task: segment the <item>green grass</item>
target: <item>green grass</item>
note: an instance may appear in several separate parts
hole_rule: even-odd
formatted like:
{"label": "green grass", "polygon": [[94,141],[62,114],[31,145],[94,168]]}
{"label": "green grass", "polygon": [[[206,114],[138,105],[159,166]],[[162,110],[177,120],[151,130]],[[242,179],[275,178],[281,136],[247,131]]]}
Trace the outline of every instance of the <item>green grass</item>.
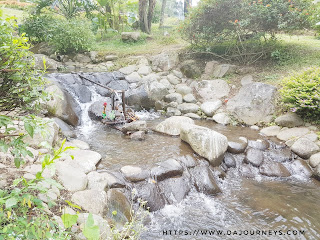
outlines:
{"label": "green grass", "polygon": [[22,23],[24,18],[29,14],[25,11],[16,9],[8,8],[1,7],[0,9],[2,10],[3,15],[4,19],[8,18],[9,17],[13,17],[13,16],[17,18],[17,20],[18,24]]}

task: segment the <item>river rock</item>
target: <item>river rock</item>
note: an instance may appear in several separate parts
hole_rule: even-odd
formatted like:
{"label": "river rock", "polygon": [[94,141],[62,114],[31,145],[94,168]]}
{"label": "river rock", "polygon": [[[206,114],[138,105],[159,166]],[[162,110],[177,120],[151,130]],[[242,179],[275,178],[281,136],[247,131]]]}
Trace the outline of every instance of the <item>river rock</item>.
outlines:
{"label": "river rock", "polygon": [[103,216],[107,206],[107,195],[105,191],[96,190],[94,189],[90,189],[92,190],[87,190],[76,192],[72,195],[71,199],[74,204],[78,205],[85,210],[91,213]]}
{"label": "river rock", "polygon": [[112,174],[107,172],[100,172],[100,173],[93,171],[88,174],[88,189],[93,189],[102,190],[114,188],[121,188],[125,186],[125,182],[118,178]]}
{"label": "river rock", "polygon": [[261,166],[264,160],[264,156],[262,151],[258,149],[250,148],[246,151],[246,155],[244,161],[244,162],[249,164],[249,163],[254,166],[257,167]]}
{"label": "river rock", "polygon": [[217,132],[207,128],[199,126],[188,124],[184,124],[181,128],[180,136],[181,140],[187,142],[196,153],[205,158],[209,160],[209,161],[213,166],[217,166],[222,162],[223,156],[226,151],[228,147],[228,142],[227,137]]}
{"label": "river rock", "polygon": [[221,112],[216,114],[212,117],[213,120],[218,123],[223,125],[227,125],[229,124],[231,120],[229,116],[225,112]]}
{"label": "river rock", "polygon": [[304,123],[302,119],[295,113],[291,112],[290,112],[276,118],[275,121],[276,124],[283,127],[295,127],[302,126]]}
{"label": "river rock", "polygon": [[248,140],[246,138],[240,137],[238,141],[228,141],[228,152],[236,154],[241,153],[243,153],[247,147],[248,145]]}
{"label": "river rock", "polygon": [[201,71],[197,64],[195,60],[187,60],[183,62],[182,61],[180,69],[183,74],[188,78],[192,78],[193,79],[197,78],[201,76]]}
{"label": "river rock", "polygon": [[183,156],[178,159],[178,160],[184,167],[189,168],[195,167],[197,164],[197,163],[194,158],[190,155],[185,155],[187,156]]}
{"label": "river rock", "polygon": [[140,32],[123,32],[122,31],[121,36],[122,41],[127,42],[133,41],[134,42],[138,41],[140,38],[140,34],[141,36]]}
{"label": "river rock", "polygon": [[148,178],[150,174],[151,173],[147,170],[143,170],[142,168],[134,166],[129,166],[129,165],[121,168],[121,171],[125,178],[130,181],[133,182],[137,182],[142,181]]}
{"label": "river rock", "polygon": [[180,112],[183,113],[197,113],[199,109],[199,106],[197,104],[191,103],[183,103],[179,105],[178,106],[178,110],[182,111]]}
{"label": "river rock", "polygon": [[138,70],[138,74],[145,76],[150,74],[152,71],[152,69],[148,66],[141,66]]}
{"label": "river rock", "polygon": [[303,177],[310,178],[312,176],[313,172],[309,165],[308,165],[306,161],[300,159],[293,161],[290,165],[294,172],[294,174],[296,174],[300,176],[305,176]]}
{"label": "river rock", "polygon": [[162,192],[163,192],[166,199],[169,204],[179,203],[180,202],[186,197],[190,190],[191,189],[190,174],[185,174],[181,177],[169,178],[164,180],[159,183],[159,187],[161,191]]}
{"label": "river rock", "polygon": [[266,84],[262,83],[251,83],[253,84],[248,84],[242,87],[237,95],[229,100],[227,104],[227,110],[229,111],[240,121],[250,125],[253,125],[259,122],[270,122],[275,109],[274,103],[277,91],[277,88],[271,85]]}
{"label": "river rock", "polygon": [[57,163],[56,161],[56,166],[57,176],[59,180],[66,189],[67,190],[73,192],[84,190],[87,186],[88,180],[87,175],[80,169],[72,166],[65,162],[58,161]]}
{"label": "river rock", "polygon": [[85,86],[84,85],[74,84],[75,85],[71,85],[70,87],[74,93],[78,98],[81,103],[87,103],[91,101],[92,95],[91,91]]}
{"label": "river rock", "polygon": [[203,77],[212,77],[215,69],[218,64],[219,66],[219,62],[215,61],[210,61],[206,63],[205,69]]}
{"label": "river rock", "polygon": [[291,176],[290,172],[288,170],[283,164],[276,162],[270,162],[266,163],[266,161],[261,167],[260,165],[259,172],[263,175],[265,175],[271,177],[287,177]]}
{"label": "river rock", "polygon": [[75,135],[73,127],[66,123],[62,120],[58,118],[54,117],[56,118],[52,118],[54,119],[55,123],[57,123],[61,131],[64,136],[69,138],[76,137],[76,133]]}
{"label": "river rock", "polygon": [[132,89],[126,92],[126,97],[125,101],[129,106],[133,106],[138,109],[149,109],[154,107],[155,106],[155,102],[151,97],[149,94],[149,92],[145,85],[143,85],[135,89]]}
{"label": "river rock", "polygon": [[130,65],[119,69],[119,72],[123,73],[125,75],[129,75],[133,73],[133,72],[137,70],[137,66],[133,65]]}
{"label": "river rock", "polygon": [[266,136],[277,136],[279,133],[281,129],[281,127],[277,126],[272,126],[264,128],[259,132]]}
{"label": "river rock", "polygon": [[188,117],[193,119],[200,120],[201,118],[198,114],[192,113],[188,113],[183,115],[186,117]]}
{"label": "river rock", "polygon": [[139,131],[135,132],[131,134],[130,135],[130,139],[134,140],[139,141],[145,140],[146,136],[145,131]]}
{"label": "river rock", "polygon": [[172,89],[173,88],[170,82],[166,79],[161,79],[159,82],[164,85],[167,89]]}
{"label": "river rock", "polygon": [[183,124],[194,124],[194,120],[193,120],[190,118],[183,116],[174,116],[167,119],[156,126],[155,129],[158,132],[164,133],[170,135],[180,135],[180,130]]}
{"label": "river rock", "polygon": [[[116,189],[111,189],[107,191],[107,202],[108,202],[106,215],[108,219],[111,219],[114,225],[117,226],[123,227],[126,223],[126,222],[130,222],[132,218],[131,205],[126,196],[120,191]],[[116,214],[113,214],[115,210]]]}
{"label": "river rock", "polygon": [[183,101],[189,103],[196,103],[197,101],[194,96],[194,95],[190,93],[188,94],[183,97]]}
{"label": "river rock", "polygon": [[141,81],[142,78],[141,77],[139,74],[140,73],[134,72],[125,77],[126,80],[130,83],[136,83],[140,81]]}
{"label": "river rock", "polygon": [[188,86],[184,84],[180,84],[182,85],[177,85],[176,90],[176,92],[182,94],[180,95],[184,96],[188,94],[191,94],[192,93],[192,89]]}
{"label": "river rock", "polygon": [[[111,230],[111,228],[107,220],[100,216],[95,214],[92,214],[94,225],[97,225],[99,228],[100,235],[101,239],[106,239],[110,236],[112,235]],[[80,229],[83,231],[89,215],[89,213],[79,213],[78,216],[77,222],[80,226]],[[72,215],[74,215],[73,213]],[[87,239],[86,237],[85,239]]]}
{"label": "river rock", "polygon": [[291,146],[291,150],[295,153],[302,158],[306,159],[310,158],[311,155],[319,151],[320,150],[319,146],[310,140],[306,138],[300,138]]}
{"label": "river rock", "polygon": [[314,142],[316,142],[318,139],[318,135],[316,133],[312,132],[311,132],[307,134],[303,136],[303,137],[308,139]]}
{"label": "river rock", "polygon": [[182,80],[174,75],[173,74],[169,74],[167,77],[168,81],[173,85],[175,85],[180,84]]}
{"label": "river rock", "polygon": [[88,173],[92,171],[96,170],[96,166],[101,159],[101,155],[99,153],[89,150],[69,150],[71,151],[67,151],[75,158],[72,160],[68,159],[66,160],[69,164],[69,165],[77,167],[82,169],[84,173]]}
{"label": "river rock", "polygon": [[287,162],[291,160],[292,158],[292,153],[290,149],[288,148],[285,148],[281,149],[272,149],[267,152],[267,156],[273,161],[278,162]]}
{"label": "river rock", "polygon": [[153,69],[163,71],[168,71],[175,67],[179,62],[179,58],[177,53],[174,51],[170,51],[172,52],[163,52],[160,54],[154,56],[149,60],[151,60]]}
{"label": "river rock", "polygon": [[164,97],[164,101],[169,103],[172,102],[178,102],[176,103],[181,104],[182,102],[182,95],[179,93],[173,93],[169,94]]}
{"label": "river rock", "polygon": [[240,168],[241,175],[247,178],[255,178],[255,174],[256,175],[254,171],[253,170],[254,167],[250,166],[252,165],[246,164],[242,164]]}
{"label": "river rock", "polygon": [[213,76],[217,78],[221,78],[228,74],[234,73],[236,69],[236,66],[235,65],[225,64],[219,64],[221,65],[217,65],[214,70],[213,75]]}
{"label": "river rock", "polygon": [[221,98],[228,96],[230,89],[229,85],[223,80],[217,79],[219,80],[204,80],[199,82],[196,87],[198,96],[204,101],[202,102],[209,101],[214,101]]}
{"label": "river rock", "polygon": [[122,131],[126,133],[127,132],[138,131],[146,131],[147,129],[147,125],[146,121],[138,120],[139,121],[135,121],[128,123],[127,123],[122,127],[121,131]]}
{"label": "river rock", "polygon": [[247,84],[249,84],[253,82],[253,78],[252,75],[248,75],[244,76],[241,80],[241,85],[243,86]]}
{"label": "river rock", "polygon": [[228,168],[235,168],[236,166],[236,161],[233,155],[229,153],[227,153],[224,155],[224,159],[223,161]]}
{"label": "river rock", "polygon": [[162,84],[156,81],[154,82],[152,82],[149,87],[149,94],[150,96],[154,101],[161,100],[169,93],[168,89]]}
{"label": "river rock", "polygon": [[215,112],[222,106],[222,102],[219,100],[215,100],[217,101],[206,102],[202,103],[200,107],[202,111],[206,114],[206,116],[212,117],[214,113]]}
{"label": "river rock", "polygon": [[77,126],[79,122],[79,119],[76,112],[77,112],[77,105],[74,99],[68,94],[63,92],[60,88],[60,87],[54,84],[46,88],[45,91],[49,94],[50,98],[45,104],[45,108],[46,108],[49,114],[49,115],[57,117],[65,121],[71,125],[73,126]]}
{"label": "river rock", "polygon": [[320,181],[320,165],[318,165],[315,169],[313,175],[316,179]]}
{"label": "river rock", "polygon": [[90,148],[89,144],[83,141],[76,139],[74,139],[70,141],[65,143],[65,147],[72,146],[78,148],[82,150],[89,150]]}
{"label": "river rock", "polygon": [[105,102],[107,103],[107,107],[106,109],[109,113],[112,110],[111,105],[111,100],[110,98],[106,98],[103,100],[99,100],[91,104],[88,110],[88,114],[91,119],[94,120],[99,121],[103,119],[102,114],[104,106],[103,106]]}
{"label": "river rock", "polygon": [[285,128],[280,131],[278,135],[277,133],[277,138],[283,141],[287,141],[287,140],[299,137],[301,137],[309,133],[309,129],[305,127],[297,127],[293,128]]}
{"label": "river rock", "polygon": [[197,166],[195,167],[190,169],[190,173],[193,179],[194,183],[195,186],[198,191],[210,195],[214,195],[220,192],[222,192],[221,191],[216,182],[212,173],[208,167],[209,166]]}
{"label": "river rock", "polygon": [[310,157],[309,162],[310,166],[314,168],[318,166],[320,163],[320,152],[315,154],[314,154]]}
{"label": "river rock", "polygon": [[166,111],[166,116],[170,117],[173,116],[181,116],[181,112],[177,109],[176,108],[168,107]]}
{"label": "river rock", "polygon": [[262,139],[258,139],[254,141],[253,140],[249,140],[248,142],[248,146],[252,148],[263,150],[264,150],[268,149],[270,145],[268,141]]}
{"label": "river rock", "polygon": [[135,185],[135,187],[137,191],[137,197],[141,198],[143,201],[147,201],[146,206],[149,210],[151,212],[156,211],[161,209],[165,206],[166,202],[164,196],[162,195],[157,183],[156,183],[152,181],[146,183],[142,182]]}
{"label": "river rock", "polygon": [[150,174],[153,179],[154,177],[157,181],[161,181],[167,178],[178,176],[181,176],[183,171],[183,167],[181,165],[177,160],[173,159],[169,159],[165,161],[160,163],[159,163],[157,167],[153,167],[151,170]]}
{"label": "river rock", "polygon": [[[45,70],[43,69],[52,70],[56,70],[63,65],[60,63],[48,57],[43,54],[34,54],[35,66],[34,64],[35,69]],[[44,62],[45,60],[45,64]]]}

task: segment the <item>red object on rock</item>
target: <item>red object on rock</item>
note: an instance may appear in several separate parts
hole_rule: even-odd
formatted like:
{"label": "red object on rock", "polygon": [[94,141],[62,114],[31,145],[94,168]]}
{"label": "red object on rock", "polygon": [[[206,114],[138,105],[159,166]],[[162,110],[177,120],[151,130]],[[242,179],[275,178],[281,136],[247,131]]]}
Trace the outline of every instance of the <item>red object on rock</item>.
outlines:
{"label": "red object on rock", "polygon": [[224,103],[227,103],[228,101],[228,99],[226,99],[225,98]]}
{"label": "red object on rock", "polygon": [[105,101],[103,105],[106,106],[107,106],[107,103]]}

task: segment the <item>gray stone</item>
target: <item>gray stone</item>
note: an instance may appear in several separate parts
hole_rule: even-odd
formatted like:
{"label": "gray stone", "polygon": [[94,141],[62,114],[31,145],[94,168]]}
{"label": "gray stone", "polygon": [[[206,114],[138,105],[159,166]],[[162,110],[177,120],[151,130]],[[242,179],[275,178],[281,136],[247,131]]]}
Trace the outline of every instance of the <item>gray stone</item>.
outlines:
{"label": "gray stone", "polygon": [[292,153],[290,149],[288,148],[282,148],[278,149],[272,149],[267,152],[267,157],[273,161],[278,162],[287,162],[291,160],[292,158]]}
{"label": "gray stone", "polygon": [[183,168],[177,160],[173,159],[169,159],[165,161],[160,163],[159,163],[157,167],[153,167],[151,170],[150,174],[152,178],[153,178],[157,181],[161,181],[165,179],[177,176],[181,176],[183,171]]}
{"label": "gray stone", "polygon": [[175,70],[172,70],[172,72],[175,76],[179,78],[183,78],[183,74],[179,71]]}
{"label": "gray stone", "polygon": [[125,75],[129,75],[135,71],[137,70],[137,66],[133,65],[129,65],[129,66],[124,67],[118,70],[120,72],[124,74]]}
{"label": "gray stone", "polygon": [[91,92],[86,86],[77,84],[75,84],[70,86],[72,90],[75,94],[81,103],[87,103],[91,101],[92,96]]}
{"label": "gray stone", "polygon": [[89,144],[83,141],[76,139],[74,139],[70,141],[65,143],[65,147],[72,146],[78,148],[82,150],[89,150],[90,148]]}
{"label": "gray stone", "polygon": [[310,133],[303,136],[303,137],[308,139],[314,142],[316,142],[318,139],[318,135],[316,133],[312,132]]}
{"label": "gray stone", "polygon": [[177,109],[172,107],[168,107],[166,111],[166,116],[170,117],[173,116],[181,116],[181,111]]}
{"label": "gray stone", "polygon": [[277,136],[281,129],[281,127],[277,126],[269,126],[271,127],[267,127],[260,130],[260,134],[261,133],[266,136]]}
{"label": "gray stone", "polygon": [[268,141],[262,139],[258,139],[256,140],[250,140],[248,141],[248,145],[249,147],[257,149],[264,150],[268,149],[270,145]]}
{"label": "gray stone", "polygon": [[100,100],[96,101],[90,105],[89,110],[88,108],[88,113],[89,117],[93,120],[100,121],[103,119],[102,114],[105,101],[107,104],[107,106],[106,111],[109,112],[112,110],[111,105],[111,99],[109,98],[105,98],[104,100]]}
{"label": "gray stone", "polygon": [[228,153],[227,152],[224,156],[224,160],[223,161],[228,168],[235,168],[236,166],[236,161],[232,154]]}
{"label": "gray stone", "polygon": [[[44,69],[46,68],[48,70],[56,70],[63,65],[60,63],[48,57],[43,54],[34,54],[35,66],[34,64],[35,69],[45,70]],[[45,60],[45,67],[44,64],[44,58]]]}
{"label": "gray stone", "polygon": [[201,109],[207,116],[212,117],[215,112],[222,106],[222,102],[220,100],[216,100],[216,101],[205,102],[201,104],[200,109],[201,107]]}
{"label": "gray stone", "polygon": [[85,64],[90,63],[92,61],[90,57],[84,54],[78,53],[78,55],[77,53],[73,59],[74,62],[84,63]]}
{"label": "gray stone", "polygon": [[253,78],[252,75],[248,75],[244,76],[241,80],[241,85],[243,86],[247,84],[251,84],[253,82]]}
{"label": "gray stone", "polygon": [[141,81],[142,78],[140,77],[139,73],[135,72],[132,73],[127,76],[126,77],[125,79],[130,83],[136,83],[140,81]]}
{"label": "gray stone", "polygon": [[181,85],[177,85],[176,90],[177,93],[179,93],[183,96],[188,95],[186,94],[190,94],[192,93],[192,89],[188,86],[184,84],[179,84]]}
{"label": "gray stone", "polygon": [[267,162],[269,163],[264,163],[261,167],[260,165],[259,172],[263,175],[265,175],[271,177],[287,177],[291,176],[290,172],[288,170],[283,164],[276,162]]}
{"label": "gray stone", "polygon": [[190,124],[183,124],[181,128],[180,136],[181,140],[187,142],[196,153],[205,158],[208,159],[212,166],[216,166],[220,165],[220,164],[223,159],[224,154],[228,147],[228,142],[227,137],[219,133],[207,128]]}
{"label": "gray stone", "polygon": [[235,71],[236,70],[234,65],[226,64],[222,64],[217,66],[216,66],[214,70],[214,74],[213,72],[214,77],[221,78],[228,74],[234,73]]}
{"label": "gray stone", "polygon": [[195,167],[197,164],[196,160],[190,155],[185,155],[187,156],[183,156],[178,159],[178,160],[184,167],[189,168]]}
{"label": "gray stone", "polygon": [[294,161],[293,161],[290,166],[293,170],[295,175],[296,174],[300,176],[300,177],[303,176],[307,178],[310,178],[312,176],[313,172],[313,171],[306,161],[299,159]]}
{"label": "gray stone", "polygon": [[137,191],[137,197],[141,198],[143,201],[147,201],[146,206],[149,210],[151,212],[156,211],[161,209],[165,206],[166,202],[164,197],[161,193],[157,183],[153,181],[151,181],[147,183],[142,182],[135,185],[135,187]]}
{"label": "gray stone", "polygon": [[315,169],[313,175],[316,179],[320,181],[320,165],[318,165]]}
{"label": "gray stone", "polygon": [[130,135],[130,139],[134,140],[139,141],[145,140],[146,136],[145,131],[138,131],[136,132],[135,132]]}
{"label": "gray stone", "polygon": [[154,69],[162,71],[168,71],[175,67],[179,62],[178,54],[174,51],[170,51],[172,52],[164,52],[160,54],[156,55],[152,57],[151,58],[152,65]]}
{"label": "gray stone", "polygon": [[57,123],[61,131],[64,136],[69,138],[74,137],[76,137],[76,135],[72,126],[71,126],[62,120],[58,118],[53,118],[55,122],[56,123]]}
{"label": "gray stone", "polygon": [[126,92],[126,97],[125,101],[129,106],[133,106],[138,109],[143,109],[141,108],[149,109],[155,106],[155,102],[151,97],[149,93],[147,88],[144,86],[140,86],[140,87]]}
{"label": "gray stone", "polygon": [[170,135],[180,135],[180,131],[181,127],[185,124],[194,124],[194,120],[193,120],[190,118],[183,116],[174,116],[167,119],[156,126],[155,129],[158,132],[164,133]]}
{"label": "gray stone", "polygon": [[141,66],[138,70],[138,74],[143,75],[145,76],[150,74],[152,71],[152,69],[148,66]]}
{"label": "gray stone", "polygon": [[66,190],[74,192],[83,190],[87,187],[88,179],[85,173],[80,169],[69,165],[68,163],[64,162],[57,162],[56,164],[57,176],[59,180],[66,189]]}
{"label": "gray stone", "polygon": [[217,65],[219,65],[219,62],[215,61],[209,61],[211,62],[207,62],[205,68],[204,77],[213,77],[214,71]]}
{"label": "gray stone", "polygon": [[172,74],[169,74],[167,77],[168,80],[171,84],[176,85],[180,83],[181,83],[181,79]]}
{"label": "gray stone", "polygon": [[118,59],[118,56],[116,55],[106,55],[104,59],[106,61],[113,61]]}
{"label": "gray stone", "polygon": [[310,166],[314,168],[318,166],[320,163],[320,152],[315,154],[314,154],[310,157],[309,162]]}
{"label": "gray stone", "polygon": [[227,116],[229,115],[223,112],[219,113],[218,113],[213,116],[212,119],[216,122],[223,125],[227,125],[229,124],[231,120],[229,116]]}
{"label": "gray stone", "polygon": [[183,116],[188,117],[193,119],[197,119],[198,120],[202,118],[197,114],[193,113],[188,113]]}
{"label": "gray stone", "polygon": [[148,178],[150,174],[149,171],[143,169],[139,167],[131,166],[128,165],[121,168],[121,171],[125,178],[132,182],[135,182],[142,181]]}
{"label": "gray stone", "polygon": [[275,121],[276,124],[283,127],[295,127],[302,126],[304,123],[302,119],[295,113],[291,112],[290,112],[276,118]]}
{"label": "gray stone", "polygon": [[246,151],[246,155],[244,161],[244,162],[249,164],[249,163],[254,166],[257,167],[261,166],[264,160],[264,156],[262,151],[258,149],[250,148]]}
{"label": "gray stone", "polygon": [[136,121],[135,121],[128,123],[127,123],[122,127],[121,131],[125,132],[140,131],[146,131],[147,129],[147,125],[146,121],[140,120]]}
{"label": "gray stone", "polygon": [[121,36],[122,41],[127,42],[133,41],[134,42],[138,41],[140,38],[140,32],[123,32],[122,31]]}
{"label": "gray stone", "polygon": [[74,157],[73,161],[72,159],[67,159],[66,162],[68,162],[69,165],[82,169],[84,173],[88,173],[92,171],[96,170],[96,166],[101,159],[101,155],[99,153],[89,150],[69,150],[68,153],[70,153]]}
{"label": "gray stone", "polygon": [[197,101],[194,96],[194,95],[190,93],[188,94],[183,97],[183,101],[189,103],[196,103]]}
{"label": "gray stone", "polygon": [[221,98],[228,96],[230,89],[229,85],[223,80],[217,79],[219,80],[204,80],[199,82],[196,86],[196,91],[198,95],[204,102],[207,101],[214,101]]}
{"label": "gray stone", "polygon": [[293,128],[284,128],[277,134],[277,138],[283,141],[287,141],[287,140],[296,138],[301,137],[309,133],[309,129],[304,127],[297,127]]}
{"label": "gray stone", "polygon": [[259,122],[270,122],[273,114],[275,110],[274,102],[276,96],[277,88],[271,85],[260,83],[251,83],[253,84],[248,84],[242,87],[237,95],[229,100],[227,104],[227,110],[231,112],[238,120],[250,125],[253,125]]}
{"label": "gray stone", "polygon": [[197,104],[191,103],[183,103],[179,105],[178,104],[178,108],[181,112],[182,113],[197,113],[199,109],[199,106]]}
{"label": "gray stone", "polygon": [[169,93],[168,89],[162,84],[156,81],[155,81],[151,83],[149,87],[149,95],[154,101],[161,100]]}
{"label": "gray stone", "polygon": [[93,214],[97,214],[98,215],[103,216],[107,206],[107,195],[105,191],[95,190],[83,190],[85,191],[80,191],[76,192],[72,195],[71,199],[74,204],[78,205],[83,209]]}
{"label": "gray stone", "polygon": [[228,141],[228,152],[236,154],[243,153],[247,147],[248,146],[248,142],[247,139],[242,138],[238,138],[240,139],[236,141]]}
{"label": "gray stone", "polygon": [[214,195],[220,192],[222,192],[216,183],[216,182],[212,173],[208,167],[209,166],[197,166],[191,169],[190,168],[190,173],[193,178],[196,189],[200,192],[202,192],[209,195]]}
{"label": "gray stone", "polygon": [[165,101],[170,103],[171,102],[178,102],[176,103],[181,104],[182,102],[182,95],[178,93],[173,93],[166,95],[164,98]]}
{"label": "gray stone", "polygon": [[166,79],[161,79],[159,82],[164,85],[167,89],[171,89],[172,87],[171,83]]}
{"label": "gray stone", "polygon": [[319,146],[310,140],[306,138],[300,138],[291,146],[291,150],[295,153],[302,158],[307,159],[312,155],[320,150]]}
{"label": "gray stone", "polygon": [[253,167],[251,165],[247,164],[242,164],[240,168],[241,175],[247,178],[255,178],[255,172],[253,171]]}
{"label": "gray stone", "polygon": [[88,189],[92,189],[103,190],[113,188],[121,188],[125,186],[125,182],[115,176],[114,175],[107,172],[100,172],[102,173],[94,172],[90,172],[88,175]]}

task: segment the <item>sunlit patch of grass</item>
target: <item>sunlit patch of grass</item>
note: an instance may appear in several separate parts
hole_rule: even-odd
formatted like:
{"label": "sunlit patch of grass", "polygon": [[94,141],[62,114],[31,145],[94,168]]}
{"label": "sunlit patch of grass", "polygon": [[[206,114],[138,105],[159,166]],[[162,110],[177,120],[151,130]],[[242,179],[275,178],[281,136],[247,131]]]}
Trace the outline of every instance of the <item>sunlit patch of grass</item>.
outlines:
{"label": "sunlit patch of grass", "polygon": [[27,12],[22,10],[16,9],[7,8],[1,7],[0,9],[1,9],[3,14],[3,18],[5,19],[9,17],[13,17],[13,16],[17,18],[17,23],[20,24],[24,21],[23,20],[28,14]]}

